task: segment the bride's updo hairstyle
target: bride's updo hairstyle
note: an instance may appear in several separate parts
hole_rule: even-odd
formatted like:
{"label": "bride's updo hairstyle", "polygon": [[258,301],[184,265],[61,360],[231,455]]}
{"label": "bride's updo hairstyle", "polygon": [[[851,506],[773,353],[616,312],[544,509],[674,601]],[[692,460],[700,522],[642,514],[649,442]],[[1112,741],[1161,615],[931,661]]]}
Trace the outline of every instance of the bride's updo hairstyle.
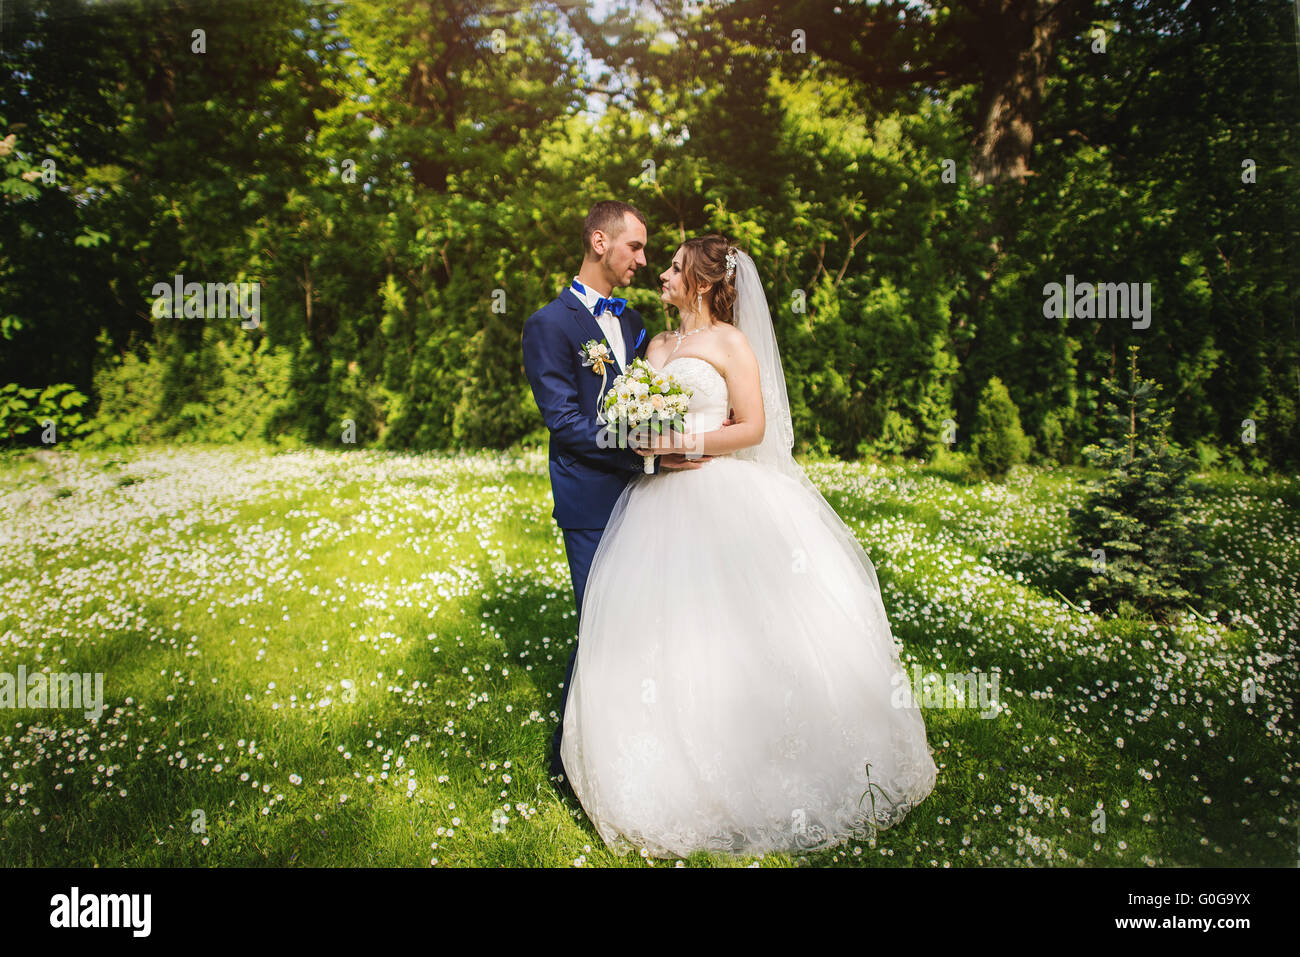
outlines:
{"label": "bride's updo hairstyle", "polygon": [[735,285],[735,268],[728,268],[727,257],[729,249],[734,248],[725,237],[716,234],[688,239],[682,244],[684,287],[688,302],[696,300],[700,286],[712,283],[711,289],[702,295],[712,316],[718,320],[734,325],[734,308],[737,296]]}

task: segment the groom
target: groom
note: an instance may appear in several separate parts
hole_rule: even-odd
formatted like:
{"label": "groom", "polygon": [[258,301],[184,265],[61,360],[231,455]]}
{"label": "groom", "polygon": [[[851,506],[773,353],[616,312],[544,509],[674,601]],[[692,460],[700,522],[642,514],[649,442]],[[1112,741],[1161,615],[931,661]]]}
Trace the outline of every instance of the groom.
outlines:
{"label": "groom", "polygon": [[[605,387],[637,357],[645,358],[648,337],[640,316],[623,298],[611,298],[612,288],[629,285],[638,267],[645,266],[646,222],[642,213],[626,203],[605,200],[592,206],[583,224],[584,259],[576,278],[557,298],[528,318],[523,327],[522,342],[525,372],[549,433],[549,471],[554,501],[553,518],[562,531],[579,616],[591,562],[616,501],[629,479],[643,471],[643,457],[630,448],[622,449],[598,440],[605,427],[596,421],[596,408],[604,396],[601,374],[582,364],[582,343],[591,339],[606,343],[617,361],[617,369],[606,370]],[[565,774],[560,757],[565,705],[577,654],[576,643],[564,679],[558,727],[553,735],[550,775]],[[682,454],[668,454],[655,457],[655,468],[700,468],[709,456],[688,459]]]}

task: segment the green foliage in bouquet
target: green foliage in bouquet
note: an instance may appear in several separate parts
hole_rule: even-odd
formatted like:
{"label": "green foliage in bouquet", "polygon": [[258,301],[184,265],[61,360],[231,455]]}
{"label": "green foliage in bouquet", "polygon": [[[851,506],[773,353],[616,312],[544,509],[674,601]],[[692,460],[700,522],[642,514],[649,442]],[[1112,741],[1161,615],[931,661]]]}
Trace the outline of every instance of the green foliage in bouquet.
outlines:
{"label": "green foliage in bouquet", "polygon": [[685,433],[685,416],[691,392],[671,375],[655,370],[643,359],[637,358],[611,384],[604,398],[603,407],[607,432],[620,434],[620,448],[625,444],[627,433],[650,431],[660,436],[665,428]]}

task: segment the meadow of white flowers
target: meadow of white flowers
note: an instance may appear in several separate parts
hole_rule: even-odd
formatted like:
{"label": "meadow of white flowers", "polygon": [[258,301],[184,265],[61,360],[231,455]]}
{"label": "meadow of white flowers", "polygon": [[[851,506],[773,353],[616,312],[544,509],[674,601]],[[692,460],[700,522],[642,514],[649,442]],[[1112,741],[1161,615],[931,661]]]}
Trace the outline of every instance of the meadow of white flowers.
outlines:
{"label": "meadow of white flowers", "polygon": [[[627,864],[606,853],[580,812],[563,806],[545,781],[546,754],[576,620],[562,540],[552,521],[544,453],[456,454],[156,448],[92,454],[48,450],[10,455],[0,467],[0,672],[103,673],[105,709],[97,721],[58,707],[0,710],[0,863]],[[935,793],[907,826],[815,856],[814,863],[1163,865],[1207,862],[1291,864],[1298,858],[1295,811],[1298,570],[1296,481],[1206,499],[1202,506],[1236,575],[1233,613],[1217,621],[1189,613],[1173,626],[1102,617],[1054,592],[1051,552],[1069,547],[1064,512],[1082,493],[1067,473],[1017,469],[1007,485],[960,486],[919,468],[817,462],[808,472],[858,535],[880,574],[885,605],[907,667],[998,675],[1002,708],[990,719],[965,708],[928,710],[925,720],[941,774]]]}

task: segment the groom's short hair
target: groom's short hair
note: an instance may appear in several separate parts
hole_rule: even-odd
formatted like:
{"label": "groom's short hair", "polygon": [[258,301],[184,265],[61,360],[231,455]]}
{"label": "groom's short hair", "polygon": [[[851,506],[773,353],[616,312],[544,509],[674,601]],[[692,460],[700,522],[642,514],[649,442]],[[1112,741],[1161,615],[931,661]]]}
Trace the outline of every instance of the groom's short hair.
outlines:
{"label": "groom's short hair", "polygon": [[618,235],[624,227],[625,214],[630,213],[648,228],[645,217],[638,209],[624,202],[610,200],[598,202],[591,207],[584,221],[582,237],[585,253],[594,253],[591,241],[593,233],[598,229],[604,232],[612,238]]}

